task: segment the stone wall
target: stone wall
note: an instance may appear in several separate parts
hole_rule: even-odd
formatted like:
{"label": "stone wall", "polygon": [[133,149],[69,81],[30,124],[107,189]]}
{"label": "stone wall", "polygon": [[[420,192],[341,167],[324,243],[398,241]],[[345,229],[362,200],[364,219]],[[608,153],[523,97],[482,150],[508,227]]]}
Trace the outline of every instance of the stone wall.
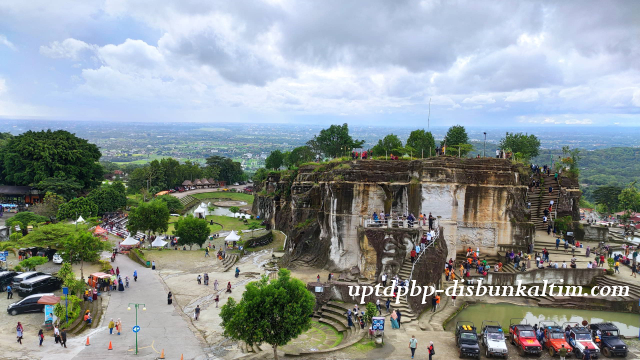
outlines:
{"label": "stone wall", "polygon": [[600,226],[592,226],[588,224],[583,224],[584,235],[583,239],[577,239],[579,240],[599,242],[607,242],[608,237],[609,233],[609,228],[604,227]]}
{"label": "stone wall", "polygon": [[577,285],[586,286],[594,284],[594,279],[605,274],[602,268],[592,269],[569,269],[540,269],[523,272],[511,273],[497,272],[489,272],[483,284],[500,286],[517,285],[518,280],[522,281],[522,285],[542,285],[544,280],[547,280],[548,284],[563,285]]}
{"label": "stone wall", "polygon": [[371,249],[379,239],[371,243],[362,227],[373,212],[399,214],[413,213],[417,217],[420,213],[436,215],[443,230],[447,251],[446,258],[455,258],[455,253],[469,247],[479,247],[484,254],[496,254],[500,246],[524,246],[534,240],[535,232],[526,218],[525,204],[527,169],[521,169],[504,159],[459,159],[450,156],[410,161],[390,161],[362,160],[303,166],[297,172],[274,174],[261,186],[254,202],[254,214],[269,220],[274,227],[288,234],[288,248],[282,260],[285,266],[296,259],[337,272],[359,267],[369,277],[381,269],[363,268],[364,258],[371,257]]}

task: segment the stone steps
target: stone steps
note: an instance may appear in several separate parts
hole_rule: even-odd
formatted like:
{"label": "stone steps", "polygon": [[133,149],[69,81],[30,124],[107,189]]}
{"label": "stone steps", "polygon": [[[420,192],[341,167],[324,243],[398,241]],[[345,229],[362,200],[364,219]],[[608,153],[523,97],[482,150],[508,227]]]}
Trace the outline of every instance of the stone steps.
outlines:
{"label": "stone steps", "polygon": [[[419,325],[421,330],[428,331],[444,331],[442,324],[448,318],[459,308],[451,305],[451,301],[450,297],[441,294],[441,301],[436,312],[429,310],[423,313],[419,321]],[[457,304],[457,305],[461,305],[461,302]]]}
{"label": "stone steps", "polygon": [[[629,282],[626,282],[615,277],[610,275],[606,275],[598,278],[597,283],[598,286],[629,286],[629,293],[630,297],[636,298],[640,298],[640,286]],[[617,276],[621,276],[619,273]]]}
{"label": "stone steps", "polygon": [[234,265],[238,259],[240,257],[236,254],[227,254],[225,258],[222,263],[223,268],[222,272],[226,272],[230,270]]}

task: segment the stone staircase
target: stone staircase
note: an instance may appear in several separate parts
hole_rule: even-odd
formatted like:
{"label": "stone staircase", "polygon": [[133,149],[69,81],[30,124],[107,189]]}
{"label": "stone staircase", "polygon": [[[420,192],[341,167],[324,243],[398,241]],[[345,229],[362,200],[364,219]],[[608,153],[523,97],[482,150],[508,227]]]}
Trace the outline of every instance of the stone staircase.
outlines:
{"label": "stone staircase", "polygon": [[222,273],[223,272],[227,272],[232,268],[239,258],[239,254],[227,254],[225,258],[222,263],[223,269]]}
{"label": "stone staircase", "polygon": [[[637,299],[640,298],[640,286],[636,284],[619,279],[624,276],[620,274],[616,275],[606,275],[602,276],[597,279],[597,286],[629,286],[629,298]],[[630,276],[626,276],[630,278]]]}
{"label": "stone staircase", "polygon": [[[531,207],[530,211],[531,217],[531,222],[533,222],[537,230],[547,231],[547,224],[543,223],[544,209],[549,207],[550,201],[553,199],[554,203],[549,220],[553,217],[554,211],[556,210],[559,196],[559,185],[555,180],[553,175],[549,176],[542,174],[539,177],[541,184],[539,188],[534,188],[533,191],[529,192],[527,201],[531,202]],[[551,185],[553,188],[550,194],[547,188]]]}
{"label": "stone staircase", "polygon": [[[421,315],[418,323],[422,331],[436,331],[440,332],[444,331],[443,323],[456,312],[463,303],[463,298],[459,297],[455,307],[454,305],[453,307],[451,298],[441,293],[441,300],[436,313],[429,309]],[[454,282],[443,282],[443,288],[454,285]]]}
{"label": "stone staircase", "polygon": [[[98,296],[97,300],[92,302],[86,301],[82,303],[81,307],[82,309],[80,314],[76,320],[71,324],[67,332],[71,335],[76,335],[81,334],[84,330],[96,328],[98,325],[103,312],[102,305],[102,296],[105,296],[104,292],[101,296]],[[93,319],[90,327],[83,319],[86,310],[89,310]]]}

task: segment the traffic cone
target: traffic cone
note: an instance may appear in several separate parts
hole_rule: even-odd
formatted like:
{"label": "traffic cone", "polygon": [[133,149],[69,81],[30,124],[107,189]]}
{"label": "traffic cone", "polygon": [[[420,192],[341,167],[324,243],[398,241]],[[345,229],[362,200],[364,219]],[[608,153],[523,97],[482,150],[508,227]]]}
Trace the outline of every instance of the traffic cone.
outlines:
{"label": "traffic cone", "polygon": [[87,336],[86,342],[85,346],[89,346],[90,345],[89,336]]}
{"label": "traffic cone", "polygon": [[108,350],[113,350],[112,343],[110,340]]}
{"label": "traffic cone", "polygon": [[159,358],[160,359],[165,359],[164,353],[164,349],[162,349],[161,354]]}

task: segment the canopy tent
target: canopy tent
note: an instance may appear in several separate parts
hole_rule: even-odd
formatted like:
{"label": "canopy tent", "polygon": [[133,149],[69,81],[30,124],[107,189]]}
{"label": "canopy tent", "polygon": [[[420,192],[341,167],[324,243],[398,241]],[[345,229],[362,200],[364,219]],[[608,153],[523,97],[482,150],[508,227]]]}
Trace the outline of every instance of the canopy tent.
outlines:
{"label": "canopy tent", "polygon": [[54,305],[60,302],[60,297],[51,295],[44,295],[46,296],[42,296],[37,302],[39,304],[50,305]]}
{"label": "canopy tent", "polygon": [[128,236],[125,240],[120,243],[120,246],[129,246],[129,247],[138,245],[139,243],[139,241],[134,238],[130,236]]}
{"label": "canopy tent", "polygon": [[225,241],[236,241],[240,240],[241,237],[233,230],[232,230],[230,234],[225,238]]}
{"label": "canopy tent", "polygon": [[98,225],[94,230],[93,233],[95,235],[103,235],[107,233],[108,233],[108,231]]}
{"label": "canopy tent", "polygon": [[163,237],[158,237],[152,242],[151,246],[154,247],[163,247],[169,242],[162,240],[165,238]]}
{"label": "canopy tent", "polygon": [[198,207],[194,212],[194,217],[199,218],[204,218],[210,214],[208,207],[208,205],[203,202]]}
{"label": "canopy tent", "polygon": [[84,223],[85,221],[81,215],[74,223],[75,224],[80,223]]}

